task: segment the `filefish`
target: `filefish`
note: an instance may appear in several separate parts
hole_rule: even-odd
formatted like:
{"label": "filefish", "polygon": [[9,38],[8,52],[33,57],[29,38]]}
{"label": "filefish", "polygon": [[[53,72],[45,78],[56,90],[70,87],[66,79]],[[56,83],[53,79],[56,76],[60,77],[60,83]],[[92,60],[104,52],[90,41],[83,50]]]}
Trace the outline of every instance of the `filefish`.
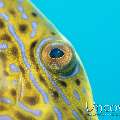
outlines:
{"label": "filefish", "polygon": [[71,43],[64,37],[50,21],[33,5],[31,1],[27,0],[0,0],[0,120],[98,120],[95,109],[93,106],[94,102],[93,101],[92,93],[86,72],[78,55]]}

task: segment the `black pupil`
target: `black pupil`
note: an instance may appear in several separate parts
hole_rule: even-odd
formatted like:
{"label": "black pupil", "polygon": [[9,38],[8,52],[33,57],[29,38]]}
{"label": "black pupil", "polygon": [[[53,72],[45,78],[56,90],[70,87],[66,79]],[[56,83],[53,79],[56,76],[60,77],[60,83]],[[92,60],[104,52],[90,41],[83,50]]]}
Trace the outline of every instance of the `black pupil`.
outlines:
{"label": "black pupil", "polygon": [[64,54],[64,52],[58,48],[53,48],[50,53],[51,54],[49,54],[51,58],[59,58],[63,56]]}

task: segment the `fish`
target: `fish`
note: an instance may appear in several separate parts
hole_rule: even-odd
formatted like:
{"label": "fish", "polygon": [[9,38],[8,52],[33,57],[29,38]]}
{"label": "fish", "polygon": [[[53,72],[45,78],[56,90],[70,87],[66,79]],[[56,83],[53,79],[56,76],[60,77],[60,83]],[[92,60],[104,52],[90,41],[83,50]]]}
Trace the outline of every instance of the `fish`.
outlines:
{"label": "fish", "polygon": [[41,11],[37,9],[35,5],[29,0],[0,0],[0,120],[98,120],[97,114],[94,105],[93,97],[92,92],[88,78],[84,67],[82,63],[80,58],[75,49],[68,39],[45,17]]}

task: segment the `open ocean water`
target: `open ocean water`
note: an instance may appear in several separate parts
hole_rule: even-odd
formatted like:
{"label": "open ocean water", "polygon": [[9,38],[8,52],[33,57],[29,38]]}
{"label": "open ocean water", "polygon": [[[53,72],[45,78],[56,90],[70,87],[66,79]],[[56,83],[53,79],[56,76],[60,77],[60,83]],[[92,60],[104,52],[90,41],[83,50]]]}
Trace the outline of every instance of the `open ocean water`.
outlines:
{"label": "open ocean water", "polygon": [[[120,114],[120,58],[120,0],[32,0],[32,1],[36,6],[38,8],[52,21],[60,31],[61,32],[70,40],[81,58],[88,75],[91,85],[94,97],[95,103],[104,107],[105,105],[109,105],[111,108],[111,105],[116,105],[119,112]],[[120,116],[118,115],[114,116],[106,115],[104,116],[99,116],[99,120],[120,120]],[[110,114],[109,111],[108,114]]]}

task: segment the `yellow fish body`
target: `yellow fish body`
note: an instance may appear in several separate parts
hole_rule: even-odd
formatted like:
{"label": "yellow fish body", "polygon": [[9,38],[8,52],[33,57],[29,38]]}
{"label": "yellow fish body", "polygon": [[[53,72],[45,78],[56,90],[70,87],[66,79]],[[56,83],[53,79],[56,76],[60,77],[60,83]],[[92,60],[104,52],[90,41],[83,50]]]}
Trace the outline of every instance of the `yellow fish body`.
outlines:
{"label": "yellow fish body", "polygon": [[55,27],[49,23],[43,15],[27,0],[0,0],[0,120],[98,120],[94,109],[91,110],[86,108],[93,108],[93,103],[92,94],[86,73],[80,60],[77,54],[71,44],[57,31]]}

